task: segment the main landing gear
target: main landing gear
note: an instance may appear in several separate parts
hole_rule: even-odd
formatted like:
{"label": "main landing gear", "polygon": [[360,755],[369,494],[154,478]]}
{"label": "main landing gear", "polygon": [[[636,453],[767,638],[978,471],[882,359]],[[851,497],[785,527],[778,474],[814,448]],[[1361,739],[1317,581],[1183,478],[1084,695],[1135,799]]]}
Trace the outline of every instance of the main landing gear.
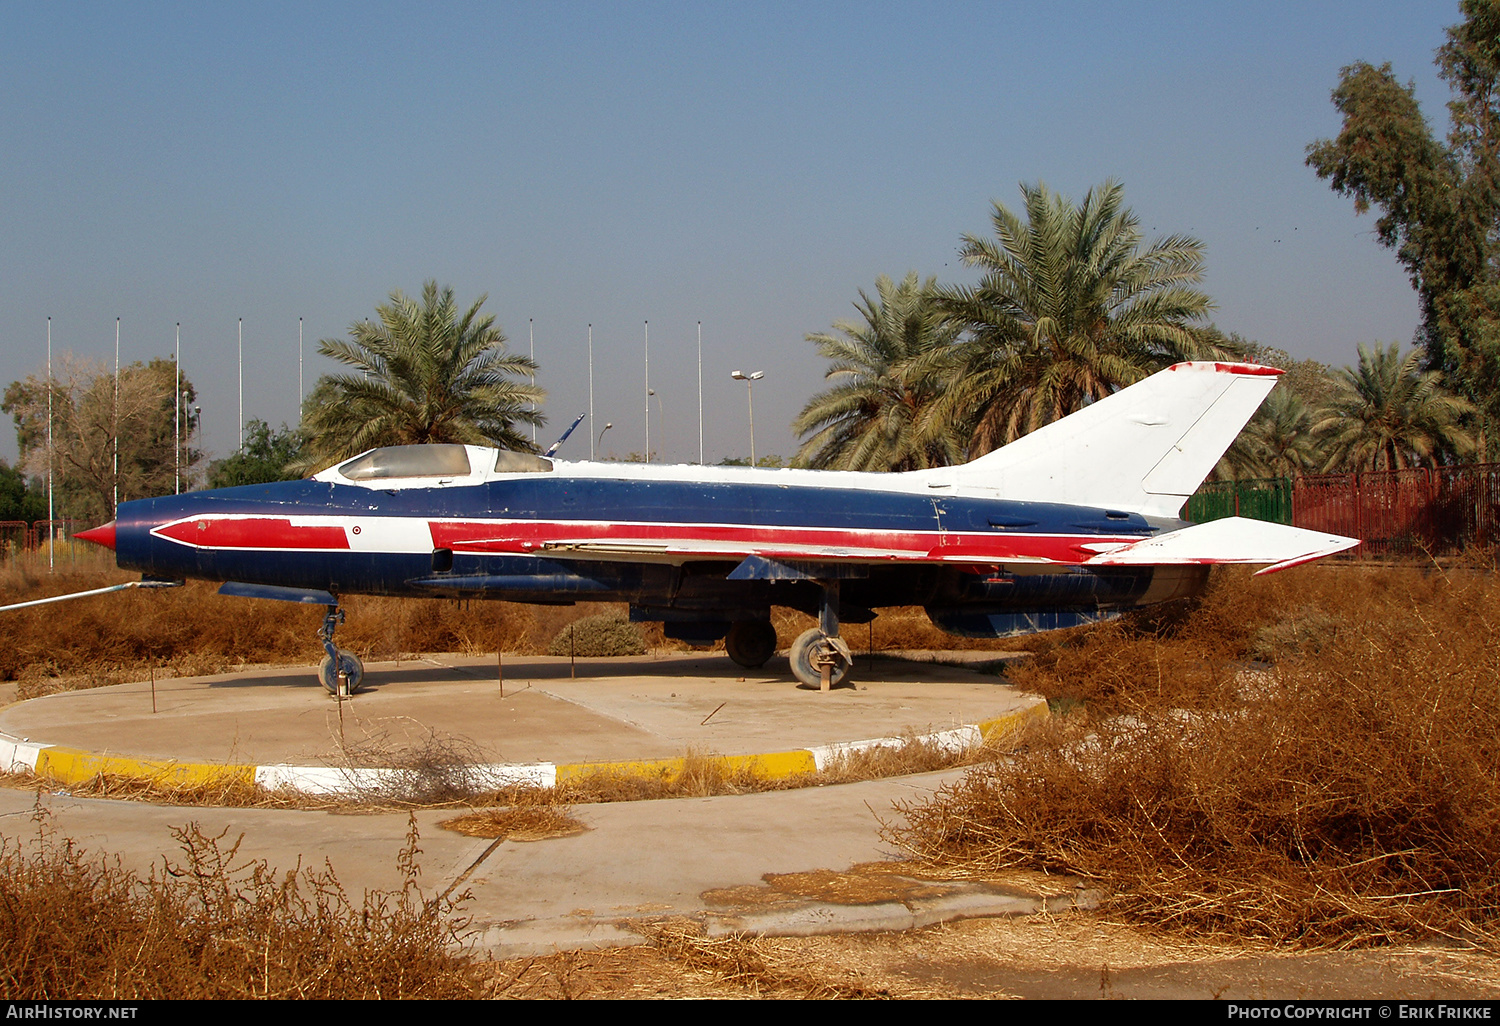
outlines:
{"label": "main landing gear", "polygon": [[776,653],[776,632],[769,620],[739,620],[732,623],[725,639],[726,654],[741,667],[752,669],[761,667]]}
{"label": "main landing gear", "polygon": [[320,682],[334,697],[346,697],[357,692],[362,681],[364,669],[361,659],[351,651],[338,649],[333,642],[334,633],[338,625],[344,622],[345,612],[337,606],[327,606],[328,611],[319,635],[326,653],[319,665],[318,676]]}
{"label": "main landing gear", "polygon": [[817,688],[826,692],[846,679],[853,664],[852,651],[839,635],[839,580],[821,581],[822,589],[819,626],[804,632],[793,642],[789,655],[792,672],[804,686]]}

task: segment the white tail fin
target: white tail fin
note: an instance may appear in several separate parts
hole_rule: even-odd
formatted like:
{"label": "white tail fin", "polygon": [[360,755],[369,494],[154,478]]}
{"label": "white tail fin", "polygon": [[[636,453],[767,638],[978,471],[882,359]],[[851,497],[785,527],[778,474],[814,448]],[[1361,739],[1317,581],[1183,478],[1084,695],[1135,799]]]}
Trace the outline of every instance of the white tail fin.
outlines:
{"label": "white tail fin", "polygon": [[1206,362],[1179,363],[962,466],[921,473],[930,486],[994,492],[1007,498],[1112,508],[1163,517],[1176,517],[1187,498],[1195,491],[1268,394],[1281,370],[1253,365]]}

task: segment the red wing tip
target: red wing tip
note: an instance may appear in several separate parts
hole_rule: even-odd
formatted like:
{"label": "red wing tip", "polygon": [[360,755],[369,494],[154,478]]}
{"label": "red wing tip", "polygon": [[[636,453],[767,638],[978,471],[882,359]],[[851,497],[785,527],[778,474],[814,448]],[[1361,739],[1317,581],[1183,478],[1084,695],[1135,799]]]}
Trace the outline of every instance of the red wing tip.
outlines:
{"label": "red wing tip", "polygon": [[1285,372],[1280,368],[1244,363],[1191,361],[1174,364],[1167,369],[1174,370],[1211,369],[1217,372],[1254,376],[1279,376]]}
{"label": "red wing tip", "polygon": [[92,529],[76,533],[73,537],[100,545],[113,551],[116,546],[116,522],[112,520],[106,524]]}

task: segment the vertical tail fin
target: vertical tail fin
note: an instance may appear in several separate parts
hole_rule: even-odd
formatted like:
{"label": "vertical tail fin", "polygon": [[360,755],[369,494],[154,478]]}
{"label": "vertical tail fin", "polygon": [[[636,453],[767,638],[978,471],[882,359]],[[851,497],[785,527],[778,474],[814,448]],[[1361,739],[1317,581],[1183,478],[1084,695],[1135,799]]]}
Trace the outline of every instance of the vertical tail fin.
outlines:
{"label": "vertical tail fin", "polygon": [[965,465],[922,473],[930,486],[997,492],[1007,498],[1112,508],[1174,518],[1264,400],[1281,370],[1246,364],[1191,362],[1175,365]]}

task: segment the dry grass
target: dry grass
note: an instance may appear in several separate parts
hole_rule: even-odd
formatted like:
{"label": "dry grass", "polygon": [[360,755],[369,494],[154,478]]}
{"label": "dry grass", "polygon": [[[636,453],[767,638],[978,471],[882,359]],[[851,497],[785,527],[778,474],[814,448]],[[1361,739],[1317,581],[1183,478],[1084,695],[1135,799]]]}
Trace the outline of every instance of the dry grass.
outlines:
{"label": "dry grass", "polygon": [[[1500,585],[1488,574],[1387,569],[1327,568],[1256,580],[1227,573],[1197,611],[1150,634],[1118,627],[1061,643],[1017,679],[1080,711],[1034,730],[1013,753],[978,767],[932,800],[907,807],[908,822],[890,836],[921,859],[983,872],[1022,866],[1101,880],[1117,893],[1112,907],[1141,920],[1204,934],[1262,938],[1284,944],[1349,946],[1435,936],[1493,940],[1500,917],[1500,711]],[[1271,638],[1275,666],[1253,673],[1237,662]],[[1312,619],[1316,646],[1294,624]]]}
{"label": "dry grass", "polygon": [[566,810],[547,805],[523,805],[507,808],[489,809],[460,816],[440,823],[441,827],[466,836],[485,838],[503,838],[519,841],[535,841],[570,836],[583,832],[587,828],[567,814]]}
{"label": "dry grass", "polygon": [[416,831],[413,823],[399,865],[407,882],[399,892],[369,892],[360,900],[349,898],[330,869],[278,872],[263,862],[240,858],[238,841],[203,834],[194,823],[173,832],[183,854],[144,879],[52,835],[40,813],[36,842],[28,852],[10,838],[0,839],[0,991],[30,999],[415,998],[471,997],[478,993],[482,974],[471,959],[456,949],[460,927],[449,902],[422,897],[416,886]]}
{"label": "dry grass", "polygon": [[[703,935],[701,926],[691,921],[670,920],[639,927],[647,942],[644,946],[600,951],[567,951],[541,957],[509,960],[495,964],[487,992],[490,996],[517,999],[718,998],[823,999],[880,999],[894,996],[885,985],[866,983],[860,970],[810,959],[786,941],[745,936],[711,938]],[[905,996],[936,996],[909,989]]]}
{"label": "dry grass", "polygon": [[270,790],[240,778],[225,777],[221,782],[195,785],[177,784],[161,779],[150,780],[101,773],[85,781],[65,782],[24,772],[0,774],[0,786],[67,794],[78,797],[133,801],[172,806],[325,810],[348,804],[339,799],[284,790]]}

